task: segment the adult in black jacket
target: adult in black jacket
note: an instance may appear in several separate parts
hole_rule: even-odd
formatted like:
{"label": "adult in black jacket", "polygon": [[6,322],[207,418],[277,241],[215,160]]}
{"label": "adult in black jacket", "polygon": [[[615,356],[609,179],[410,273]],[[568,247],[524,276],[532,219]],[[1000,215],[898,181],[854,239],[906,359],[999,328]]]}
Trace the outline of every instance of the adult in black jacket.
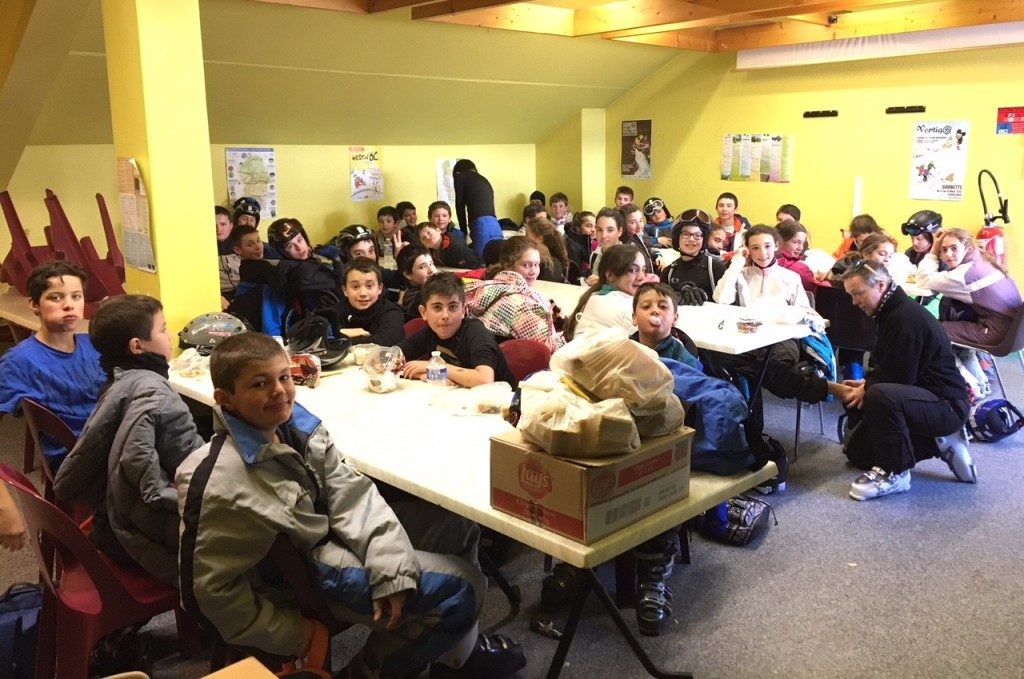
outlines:
{"label": "adult in black jacket", "polygon": [[453,167],[453,184],[455,192],[456,213],[461,230],[470,237],[473,251],[481,258],[487,242],[503,238],[500,226],[496,217],[493,188],[487,179],[479,174],[474,163],[467,159],[459,159]]}
{"label": "adult in black jacket", "polygon": [[680,254],[679,258],[663,269],[660,275],[662,281],[668,284],[680,294],[680,305],[699,305],[711,298],[718,280],[723,276],[727,268],[726,262],[709,254],[707,250],[707,239],[710,228],[710,216],[701,209],[689,209],[679,214],[679,221],[673,226],[672,235],[673,246]]}
{"label": "adult in black jacket", "polygon": [[879,263],[859,263],[844,273],[843,282],[855,305],[874,319],[877,327],[877,339],[870,369],[863,380],[847,380],[842,385],[830,384],[830,392],[842,397],[848,408],[850,431],[844,450],[853,465],[869,471],[853,481],[850,494],[854,499],[864,500],[910,490],[910,470],[919,461],[934,457],[942,458],[960,481],[975,483],[977,476],[966,442],[960,434],[969,412],[967,387],[956,367],[949,339],[939,323],[928,311],[908,297]]}

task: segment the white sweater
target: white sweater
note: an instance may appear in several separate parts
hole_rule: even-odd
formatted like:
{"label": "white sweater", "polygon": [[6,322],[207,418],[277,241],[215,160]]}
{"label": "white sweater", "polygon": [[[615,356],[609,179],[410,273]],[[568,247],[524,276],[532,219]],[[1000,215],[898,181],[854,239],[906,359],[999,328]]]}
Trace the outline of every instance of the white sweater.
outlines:
{"label": "white sweater", "polygon": [[748,307],[753,306],[764,308],[788,306],[810,308],[810,304],[806,293],[803,288],[799,274],[775,264],[765,269],[754,266],[746,266],[746,259],[738,253],[733,258],[729,267],[716,286],[713,296],[714,301],[723,304],[733,304],[738,299],[740,306]]}

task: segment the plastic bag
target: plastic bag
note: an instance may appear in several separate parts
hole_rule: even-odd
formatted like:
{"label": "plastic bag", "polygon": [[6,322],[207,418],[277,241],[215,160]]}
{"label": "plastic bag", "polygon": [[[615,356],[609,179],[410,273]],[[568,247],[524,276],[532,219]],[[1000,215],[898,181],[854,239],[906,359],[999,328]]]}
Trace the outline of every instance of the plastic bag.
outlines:
{"label": "plastic bag", "polygon": [[653,350],[629,339],[626,331],[620,328],[607,328],[574,340],[554,353],[551,359],[551,368],[569,376],[598,400],[620,398],[624,400],[629,410],[637,419],[637,425],[640,435],[646,437],[663,435],[676,431],[683,423],[685,415],[684,408],[674,393],[674,381],[671,373]]}
{"label": "plastic bag", "polygon": [[529,409],[525,409],[518,426],[523,435],[551,454],[565,457],[584,458],[613,456],[631,452],[639,448],[640,438],[636,425],[624,401],[620,398],[608,399],[593,403],[573,393],[565,386],[548,391],[545,398],[534,403]]}

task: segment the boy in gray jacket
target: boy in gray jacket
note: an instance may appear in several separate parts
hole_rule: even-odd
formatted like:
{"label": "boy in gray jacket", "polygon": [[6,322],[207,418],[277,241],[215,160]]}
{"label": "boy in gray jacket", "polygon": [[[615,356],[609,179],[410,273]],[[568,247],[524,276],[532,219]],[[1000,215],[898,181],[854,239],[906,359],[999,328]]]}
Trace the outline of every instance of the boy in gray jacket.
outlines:
{"label": "boy in gray jacket", "polygon": [[441,657],[461,670],[435,663],[431,676],[503,677],[525,664],[520,647],[507,639],[476,637],[476,622],[487,583],[466,552],[475,548],[476,526],[447,512],[447,524],[430,526],[451,545],[461,544],[470,549],[451,549],[466,558],[416,550],[430,541],[407,533],[392,508],[383,500],[372,481],[345,463],[320,420],[296,403],[287,354],[270,336],[249,332],[222,341],[212,353],[210,370],[215,390],[215,435],[208,445],[194,452],[178,469],[177,479],[182,520],[180,557],[182,602],[203,625],[214,630],[229,644],[254,647],[274,655],[305,657],[322,626],[303,617],[288,592],[261,579],[257,567],[279,533],[284,533],[309,562],[311,576],[336,618],[372,627],[367,643],[348,668],[351,677],[410,677]]}
{"label": "boy in gray jacket", "polygon": [[168,382],[168,363],[172,349],[160,301],[145,295],[120,295],[104,302],[90,323],[90,337],[109,379],[73,450],[58,469],[54,485],[55,497],[62,502],[96,507],[91,540],[111,558],[126,565],[138,564],[151,574],[172,586],[178,586],[177,559],[178,537],[177,494],[171,483],[179,463],[203,444],[188,408]]}

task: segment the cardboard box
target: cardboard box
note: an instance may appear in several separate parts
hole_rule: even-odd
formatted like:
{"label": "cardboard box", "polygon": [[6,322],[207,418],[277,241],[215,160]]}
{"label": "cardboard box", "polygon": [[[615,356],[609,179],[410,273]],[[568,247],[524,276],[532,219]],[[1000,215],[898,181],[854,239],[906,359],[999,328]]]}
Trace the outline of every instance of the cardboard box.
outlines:
{"label": "cardboard box", "polygon": [[674,434],[646,439],[637,451],[620,456],[602,458],[572,459],[551,456],[522,436],[518,430],[491,437],[491,505],[495,508],[582,543],[588,544],[689,495],[690,447],[694,430],[684,427]]}

